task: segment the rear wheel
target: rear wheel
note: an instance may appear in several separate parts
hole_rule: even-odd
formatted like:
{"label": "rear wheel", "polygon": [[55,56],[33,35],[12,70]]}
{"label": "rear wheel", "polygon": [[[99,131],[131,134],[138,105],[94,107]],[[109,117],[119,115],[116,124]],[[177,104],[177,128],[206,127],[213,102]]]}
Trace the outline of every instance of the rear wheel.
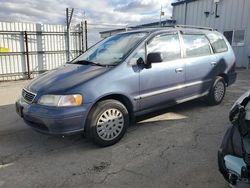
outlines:
{"label": "rear wheel", "polygon": [[224,78],[223,78],[219,76],[217,76],[215,80],[207,98],[207,101],[209,105],[216,105],[220,104],[223,100],[226,92],[226,86]]}
{"label": "rear wheel", "polygon": [[124,135],[129,124],[129,116],[128,111],[124,105],[118,101],[114,100],[106,100],[100,102],[96,104],[92,111],[90,113],[89,120],[87,126],[87,133],[93,142],[98,145],[103,147],[112,145],[118,142]]}

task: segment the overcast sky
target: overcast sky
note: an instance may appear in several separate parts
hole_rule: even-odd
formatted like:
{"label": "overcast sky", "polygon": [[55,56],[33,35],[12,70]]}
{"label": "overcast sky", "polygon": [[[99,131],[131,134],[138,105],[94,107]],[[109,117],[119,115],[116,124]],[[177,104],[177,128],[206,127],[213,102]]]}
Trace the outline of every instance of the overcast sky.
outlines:
{"label": "overcast sky", "polygon": [[34,22],[54,24],[65,24],[65,11],[66,7],[75,8],[75,13],[73,19],[73,24],[78,22],[85,17],[88,21],[89,24],[98,24],[96,25],[91,25],[92,29],[105,30],[112,28],[117,28],[125,25],[132,26],[140,24],[147,23],[154,21],[159,21],[160,10],[161,6],[166,15],[162,18],[163,20],[171,17],[172,12],[171,3],[177,0],[0,0],[0,21],[17,21]]}

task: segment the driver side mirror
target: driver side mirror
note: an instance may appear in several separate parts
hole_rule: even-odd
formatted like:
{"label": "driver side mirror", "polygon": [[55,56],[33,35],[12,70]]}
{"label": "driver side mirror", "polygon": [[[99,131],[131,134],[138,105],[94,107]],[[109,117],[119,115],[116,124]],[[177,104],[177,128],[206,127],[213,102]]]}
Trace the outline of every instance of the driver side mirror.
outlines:
{"label": "driver side mirror", "polygon": [[141,65],[145,65],[145,63],[142,57],[138,58],[134,57],[130,59],[129,64],[130,66]]}
{"label": "driver side mirror", "polygon": [[160,52],[151,52],[153,53],[149,53],[147,56],[147,64],[150,65],[153,63],[159,63],[163,61],[163,60],[162,56]]}

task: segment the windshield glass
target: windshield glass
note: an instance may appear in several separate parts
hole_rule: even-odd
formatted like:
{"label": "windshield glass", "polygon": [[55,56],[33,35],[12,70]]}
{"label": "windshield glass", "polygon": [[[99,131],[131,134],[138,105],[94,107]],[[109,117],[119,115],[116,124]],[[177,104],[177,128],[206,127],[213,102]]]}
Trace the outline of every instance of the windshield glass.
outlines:
{"label": "windshield glass", "polygon": [[92,62],[101,65],[114,65],[119,63],[123,61],[130,53],[135,46],[147,36],[147,32],[134,32],[132,33],[124,33],[115,35],[105,39],[91,48],[83,54],[81,55],[72,62],[73,63],[84,61]]}

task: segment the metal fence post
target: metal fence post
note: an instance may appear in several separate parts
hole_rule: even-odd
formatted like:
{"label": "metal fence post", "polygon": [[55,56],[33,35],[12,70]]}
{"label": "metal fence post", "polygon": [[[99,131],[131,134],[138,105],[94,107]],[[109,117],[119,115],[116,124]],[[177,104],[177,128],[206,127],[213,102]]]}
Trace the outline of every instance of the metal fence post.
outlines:
{"label": "metal fence post", "polygon": [[83,22],[81,22],[81,28],[80,26],[81,30],[81,52],[82,54],[85,50],[84,49],[84,29]]}
{"label": "metal fence post", "polygon": [[85,20],[85,49],[87,52],[88,46],[88,42],[87,39],[88,41],[87,36],[87,20]]}
{"label": "metal fence post", "polygon": [[72,8],[70,12],[69,8],[66,8],[66,27],[67,31],[66,38],[67,43],[65,44],[67,44],[66,49],[66,55],[67,61],[70,61],[70,26],[74,10],[74,8]]}
{"label": "metal fence post", "polygon": [[29,55],[28,42],[28,38],[27,31],[24,32],[25,38],[25,49],[26,59],[27,67],[28,79],[30,79],[30,68]]}
{"label": "metal fence post", "polygon": [[66,61],[69,61],[70,59],[70,40],[69,42],[70,38],[70,30],[69,26],[70,28],[69,24],[70,26],[69,21],[69,10],[70,9],[66,8],[66,30],[67,28],[66,35]]}

